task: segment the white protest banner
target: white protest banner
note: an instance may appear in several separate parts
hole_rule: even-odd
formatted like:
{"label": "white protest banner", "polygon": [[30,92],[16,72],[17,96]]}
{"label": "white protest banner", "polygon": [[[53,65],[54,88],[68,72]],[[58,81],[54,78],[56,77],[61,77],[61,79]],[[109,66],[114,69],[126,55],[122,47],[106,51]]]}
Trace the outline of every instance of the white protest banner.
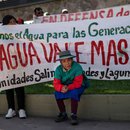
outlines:
{"label": "white protest banner", "polygon": [[76,56],[75,60],[82,65],[86,75],[92,79],[107,80],[111,80],[130,79],[130,73],[129,69],[130,61],[129,57],[130,55],[130,23],[129,25],[130,18],[128,15],[123,17],[118,17],[106,19],[86,20],[67,22],[49,23],[39,24],[21,25],[1,26],[0,29],[0,91],[4,90],[17,87],[44,82],[52,80],[54,75],[54,71],[59,62],[55,62],[58,58],[58,53],[63,50],[71,50],[72,54]]}
{"label": "white protest banner", "polygon": [[126,16],[130,16],[130,5],[126,5],[122,6],[112,7],[108,8],[95,10],[80,12],[65,14],[59,14],[47,16],[40,17],[36,17],[34,20],[34,23],[49,23],[64,22],[76,21],[83,20],[93,19],[97,19],[101,18],[99,19],[118,17]]}

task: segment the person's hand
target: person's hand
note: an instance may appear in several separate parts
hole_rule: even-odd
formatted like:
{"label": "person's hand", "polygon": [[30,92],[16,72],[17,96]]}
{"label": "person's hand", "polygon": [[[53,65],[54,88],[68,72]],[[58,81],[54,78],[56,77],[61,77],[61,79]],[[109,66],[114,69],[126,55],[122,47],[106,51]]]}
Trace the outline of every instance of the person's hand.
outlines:
{"label": "person's hand", "polygon": [[62,88],[61,92],[64,93],[66,93],[68,90],[68,88],[65,84]]}

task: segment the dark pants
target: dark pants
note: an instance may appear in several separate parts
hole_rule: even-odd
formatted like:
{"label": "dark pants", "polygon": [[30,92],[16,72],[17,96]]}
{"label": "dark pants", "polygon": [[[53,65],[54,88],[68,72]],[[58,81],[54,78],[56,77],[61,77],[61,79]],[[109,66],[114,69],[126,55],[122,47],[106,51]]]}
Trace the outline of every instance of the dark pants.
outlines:
{"label": "dark pants", "polygon": [[[78,101],[74,99],[71,99],[71,113],[76,114],[77,114],[78,105]],[[60,111],[62,113],[66,112],[66,108],[64,103],[64,99],[57,99],[56,102],[57,100],[57,104]]]}
{"label": "dark pants", "polygon": [[13,108],[11,109],[15,110],[15,106],[14,93],[14,89],[16,93],[16,95],[18,106],[18,110],[21,109],[25,109],[25,96],[24,87],[19,87],[21,88],[18,88],[6,90],[6,95],[8,106],[8,108]]}

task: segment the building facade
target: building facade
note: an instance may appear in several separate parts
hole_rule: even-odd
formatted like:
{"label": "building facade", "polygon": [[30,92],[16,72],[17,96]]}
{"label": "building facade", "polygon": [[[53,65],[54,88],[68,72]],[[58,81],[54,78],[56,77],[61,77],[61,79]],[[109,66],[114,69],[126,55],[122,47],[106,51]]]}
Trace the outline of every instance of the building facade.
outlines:
{"label": "building facade", "polygon": [[86,11],[98,9],[110,7],[123,5],[130,4],[130,0],[120,0],[116,1],[110,0],[37,0],[37,3],[36,0],[18,0],[20,1],[14,0],[9,0],[11,2],[8,2],[8,0],[2,0],[0,2],[0,22],[2,19],[4,15],[10,14],[16,17],[16,18],[20,18],[19,17],[25,20],[25,21],[30,20],[32,20],[33,16],[33,12],[35,7],[41,7],[45,13],[46,11],[49,12],[51,14],[60,14],[62,9],[65,8],[67,8],[68,9],[70,13],[84,11]]}

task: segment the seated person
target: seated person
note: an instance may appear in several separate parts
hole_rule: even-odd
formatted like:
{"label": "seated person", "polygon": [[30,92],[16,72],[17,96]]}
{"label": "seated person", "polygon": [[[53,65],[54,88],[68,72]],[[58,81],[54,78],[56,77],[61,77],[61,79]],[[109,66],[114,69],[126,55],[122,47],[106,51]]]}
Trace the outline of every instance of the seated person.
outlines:
{"label": "seated person", "polygon": [[71,55],[70,51],[63,51],[59,53],[59,60],[61,64],[57,67],[55,71],[53,84],[54,86],[55,92],[55,96],[58,107],[60,112],[55,121],[57,122],[61,122],[67,120],[68,118],[66,111],[65,104],[64,105],[64,100],[70,98],[71,100],[71,124],[74,125],[78,124],[77,116],[78,102],[79,100],[80,102],[80,97],[83,93],[86,87],[88,87],[88,82],[87,78],[84,74],[84,72],[80,64],[72,60],[76,56]]}

